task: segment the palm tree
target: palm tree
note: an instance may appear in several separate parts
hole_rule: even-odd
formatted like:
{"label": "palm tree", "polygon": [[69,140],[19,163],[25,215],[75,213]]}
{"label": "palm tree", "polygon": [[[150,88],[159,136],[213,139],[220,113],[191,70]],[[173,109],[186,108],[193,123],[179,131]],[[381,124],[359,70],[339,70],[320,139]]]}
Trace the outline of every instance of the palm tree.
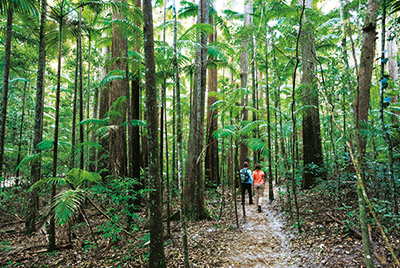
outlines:
{"label": "palm tree", "polygon": [[[35,120],[33,142],[33,154],[35,155],[39,154],[39,150],[37,146],[42,140],[43,126],[43,111],[44,83],[44,79],[46,59],[45,25],[47,20],[47,4],[46,0],[41,0],[41,15],[39,35],[39,53],[38,64],[36,97]],[[36,220],[36,212],[39,206],[37,192],[38,191],[32,189],[30,197],[25,224],[25,231],[28,235],[36,230],[35,222]],[[32,184],[40,180],[41,166],[41,162],[40,157],[36,157],[31,166],[31,180]]]}
{"label": "palm tree", "polygon": [[3,71],[2,97],[0,115],[0,177],[3,176],[4,149],[5,135],[5,131],[7,112],[8,97],[9,83],[10,72],[11,54],[12,30],[13,18],[14,12],[23,13],[29,13],[33,12],[36,8],[36,1],[32,0],[0,0],[0,13],[7,13],[6,39],[4,64]]}
{"label": "palm tree", "polygon": [[151,152],[149,159],[149,171],[148,175],[149,179],[149,186],[152,190],[149,197],[151,201],[150,204],[150,248],[149,267],[166,267],[163,240],[163,225],[159,223],[162,222],[161,184],[159,169],[159,163],[158,152],[159,148],[158,135],[158,111],[157,96],[156,79],[154,55],[154,39],[153,28],[152,5],[150,0],[145,0],[143,3],[143,21],[144,43],[144,51],[146,67],[146,78],[145,82],[146,86],[146,116],[148,124],[148,142],[149,152]]}

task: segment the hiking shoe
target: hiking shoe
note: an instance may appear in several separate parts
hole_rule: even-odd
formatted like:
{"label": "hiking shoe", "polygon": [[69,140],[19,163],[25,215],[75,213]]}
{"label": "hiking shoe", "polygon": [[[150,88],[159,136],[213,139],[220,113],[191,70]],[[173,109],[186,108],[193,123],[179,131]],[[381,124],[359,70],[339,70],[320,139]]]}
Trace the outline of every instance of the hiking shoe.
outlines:
{"label": "hiking shoe", "polygon": [[261,212],[261,205],[259,205],[258,208],[258,212]]}

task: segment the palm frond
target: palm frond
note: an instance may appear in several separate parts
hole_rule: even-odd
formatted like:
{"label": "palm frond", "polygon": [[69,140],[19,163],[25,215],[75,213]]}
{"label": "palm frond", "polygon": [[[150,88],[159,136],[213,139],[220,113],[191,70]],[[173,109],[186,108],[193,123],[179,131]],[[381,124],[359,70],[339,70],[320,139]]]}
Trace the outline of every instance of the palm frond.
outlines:
{"label": "palm frond", "polygon": [[36,153],[38,154],[33,154],[26,157],[18,164],[15,170],[16,171],[24,164],[28,163],[35,160],[36,158],[40,156],[41,153]]}
{"label": "palm frond", "polygon": [[232,125],[230,126],[225,126],[224,128],[218,129],[213,132],[213,137],[216,139],[221,138],[234,137],[236,136],[235,132],[236,130],[236,126]]}
{"label": "palm frond", "polygon": [[65,190],[59,193],[56,197],[53,205],[53,209],[56,221],[60,225],[67,223],[73,218],[75,214],[78,210],[85,198],[86,192],[82,189],[78,189],[80,188],[74,190],[72,189]]}
{"label": "palm frond", "polygon": [[75,168],[71,170],[66,174],[67,181],[71,183],[75,188],[79,186],[84,182],[97,182],[101,180],[101,176],[97,173],[93,172],[89,172],[78,168]]}

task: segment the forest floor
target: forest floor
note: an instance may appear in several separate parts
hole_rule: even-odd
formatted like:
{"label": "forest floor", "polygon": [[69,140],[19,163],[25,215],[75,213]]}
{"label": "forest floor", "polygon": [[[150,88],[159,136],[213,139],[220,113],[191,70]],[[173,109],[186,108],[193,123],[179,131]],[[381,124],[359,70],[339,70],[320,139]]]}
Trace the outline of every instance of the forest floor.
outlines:
{"label": "forest floor", "polygon": [[[220,210],[222,202],[214,192],[212,196],[207,196],[207,208],[211,213],[211,219],[197,222],[192,222],[188,224],[190,260],[192,267],[348,267],[363,267],[362,248],[361,241],[353,236],[347,227],[336,222],[326,215],[326,212],[331,213],[335,204],[323,191],[309,192],[298,195],[302,222],[302,232],[300,233],[294,228],[286,214],[282,212],[281,207],[285,202],[279,200],[280,193],[275,189],[276,200],[270,203],[266,194],[263,199],[263,211],[259,214],[255,205],[246,205],[247,222],[243,223],[242,209],[238,201],[239,228],[237,228],[233,206],[228,203]],[[149,237],[145,211],[138,215],[137,229],[132,236],[126,236],[121,232],[114,234],[102,231],[107,225],[107,220],[94,210],[87,210],[97,241],[97,247],[86,223],[77,224],[72,228],[71,243],[68,237],[67,226],[57,228],[57,243],[60,250],[50,253],[46,251],[47,237],[44,230],[32,236],[23,235],[23,225],[22,214],[0,211],[0,267],[148,267]],[[183,256],[181,242],[180,224],[176,221],[171,221],[171,234],[165,238],[165,254],[168,267],[183,267]],[[341,202],[346,203],[347,210],[337,210],[335,217],[350,222],[349,211],[355,210],[355,205],[348,202],[344,194]],[[387,252],[379,239],[374,237],[380,252]],[[353,200],[354,193],[349,193],[349,200]],[[389,265],[381,266],[376,261],[377,267],[393,267]],[[230,194],[226,193],[225,200],[230,200]],[[397,237],[391,237],[392,241],[396,241]]]}

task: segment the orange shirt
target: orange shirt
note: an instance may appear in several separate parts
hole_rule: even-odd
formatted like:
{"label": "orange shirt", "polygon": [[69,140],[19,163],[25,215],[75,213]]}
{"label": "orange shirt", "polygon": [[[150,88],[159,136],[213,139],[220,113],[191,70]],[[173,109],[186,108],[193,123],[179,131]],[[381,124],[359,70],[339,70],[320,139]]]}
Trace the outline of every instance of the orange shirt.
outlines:
{"label": "orange shirt", "polygon": [[254,180],[254,184],[262,184],[264,183],[264,179],[265,175],[263,171],[261,170],[254,170],[253,175]]}

